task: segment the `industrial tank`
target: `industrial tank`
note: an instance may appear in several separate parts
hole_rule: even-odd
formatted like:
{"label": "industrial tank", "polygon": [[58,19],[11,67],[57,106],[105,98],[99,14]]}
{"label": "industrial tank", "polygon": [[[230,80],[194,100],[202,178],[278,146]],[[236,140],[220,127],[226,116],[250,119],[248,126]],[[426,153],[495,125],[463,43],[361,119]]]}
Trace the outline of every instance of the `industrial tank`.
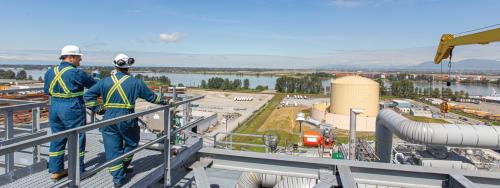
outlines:
{"label": "industrial tank", "polygon": [[312,111],[311,113],[312,119],[322,122],[325,118],[326,112],[327,114],[328,104],[326,103],[316,103],[314,104],[313,105]]}
{"label": "industrial tank", "polygon": [[378,112],[379,92],[379,84],[373,80],[359,76],[346,76],[331,81],[331,86],[332,90],[331,95],[331,99],[330,112],[340,115],[344,115],[349,116],[351,108],[360,108],[364,109],[364,115],[370,117],[376,117]]}

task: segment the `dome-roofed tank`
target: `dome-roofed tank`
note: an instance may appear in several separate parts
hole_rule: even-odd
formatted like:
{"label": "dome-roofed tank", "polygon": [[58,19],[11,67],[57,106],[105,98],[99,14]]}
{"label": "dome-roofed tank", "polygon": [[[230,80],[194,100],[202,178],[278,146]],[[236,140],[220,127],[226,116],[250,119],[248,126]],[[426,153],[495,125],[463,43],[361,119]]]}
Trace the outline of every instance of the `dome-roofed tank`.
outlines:
{"label": "dome-roofed tank", "polygon": [[330,112],[341,115],[350,115],[350,108],[360,108],[364,109],[364,114],[370,117],[376,117],[378,112],[379,92],[379,84],[372,80],[364,77],[358,76],[346,76],[331,81],[331,86],[332,90],[331,95],[331,99]]}

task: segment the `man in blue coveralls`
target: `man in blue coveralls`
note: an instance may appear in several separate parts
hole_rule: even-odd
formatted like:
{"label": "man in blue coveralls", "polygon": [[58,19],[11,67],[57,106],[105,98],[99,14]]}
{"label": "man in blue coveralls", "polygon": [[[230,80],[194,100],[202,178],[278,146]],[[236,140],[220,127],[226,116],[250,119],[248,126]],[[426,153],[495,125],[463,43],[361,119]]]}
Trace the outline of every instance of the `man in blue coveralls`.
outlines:
{"label": "man in blue coveralls", "polygon": [[[83,98],[83,94],[84,87],[88,88],[95,84],[95,80],[81,70],[77,68],[80,64],[82,54],[78,46],[68,45],[61,49],[60,65],[50,69],[45,73],[44,92],[51,96],[50,102],[49,119],[52,133],[55,133],[86,125],[85,107]],[[52,173],[51,180],[56,181],[67,175],[67,170],[64,169],[64,162],[65,146],[67,141],[66,137],[50,141],[49,156],[49,172]],[[80,171],[84,172],[85,133],[79,134],[80,156]]]}
{"label": "man in blue coveralls", "polygon": [[[101,80],[87,91],[84,96],[86,102],[86,106],[99,114],[104,114],[104,119],[109,119],[129,114],[134,113],[135,103],[137,98],[143,98],[149,102],[163,105],[167,103],[158,95],[148,88],[144,82],[129,75],[128,71],[135,60],[124,54],[118,54],[114,60],[115,69],[110,76]],[[133,119],[106,126],[102,128],[102,133],[105,151],[105,157],[107,161],[111,160],[119,156],[136,148],[140,139],[140,129],[136,119]],[[125,183],[126,173],[133,170],[128,167],[132,159],[132,155],[119,162],[114,163],[108,170],[112,175],[115,187],[121,187]],[[102,96],[103,102],[102,108],[97,102],[98,96]]]}

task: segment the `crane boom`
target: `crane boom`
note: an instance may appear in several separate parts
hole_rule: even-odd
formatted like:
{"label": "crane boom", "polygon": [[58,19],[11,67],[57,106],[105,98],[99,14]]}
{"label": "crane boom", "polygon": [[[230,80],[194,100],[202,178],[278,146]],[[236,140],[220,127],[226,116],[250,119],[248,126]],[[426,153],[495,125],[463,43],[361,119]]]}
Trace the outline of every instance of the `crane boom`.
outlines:
{"label": "crane boom", "polygon": [[451,54],[454,47],[457,46],[475,44],[488,44],[491,42],[496,42],[500,41],[500,28],[495,28],[497,29],[493,29],[480,32],[455,37],[454,35],[450,34],[443,34],[440,41],[434,60],[435,64],[440,64],[442,60],[447,59]]}

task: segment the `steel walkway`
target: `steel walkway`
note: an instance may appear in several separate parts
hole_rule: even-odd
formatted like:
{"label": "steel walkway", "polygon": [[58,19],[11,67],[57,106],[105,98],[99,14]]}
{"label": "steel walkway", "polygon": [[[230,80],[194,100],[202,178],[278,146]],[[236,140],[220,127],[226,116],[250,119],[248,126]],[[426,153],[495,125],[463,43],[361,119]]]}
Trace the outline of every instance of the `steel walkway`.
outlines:
{"label": "steel walkway", "polygon": [[[134,168],[134,172],[128,175],[129,180],[124,187],[130,187],[136,184],[140,180],[147,176],[158,166],[163,165],[162,152],[153,150],[146,149],[135,154],[132,164]],[[96,129],[87,133],[87,143],[85,157],[85,164],[87,170],[105,162],[104,153],[104,147],[98,140],[102,138],[100,133]],[[50,174],[47,169],[46,169],[19,179],[11,183],[1,186],[0,187],[15,187],[19,188],[42,187],[51,187],[57,185],[58,182],[52,182],[50,179]],[[113,187],[112,177],[106,170],[103,170],[81,181],[80,187]],[[47,160],[48,152],[48,143],[41,146],[41,157]],[[148,141],[154,138],[154,135],[145,134],[141,134],[141,141]],[[21,155],[32,156],[29,148],[26,153],[17,152],[15,156]],[[59,182],[66,180],[68,178],[65,178]]]}

